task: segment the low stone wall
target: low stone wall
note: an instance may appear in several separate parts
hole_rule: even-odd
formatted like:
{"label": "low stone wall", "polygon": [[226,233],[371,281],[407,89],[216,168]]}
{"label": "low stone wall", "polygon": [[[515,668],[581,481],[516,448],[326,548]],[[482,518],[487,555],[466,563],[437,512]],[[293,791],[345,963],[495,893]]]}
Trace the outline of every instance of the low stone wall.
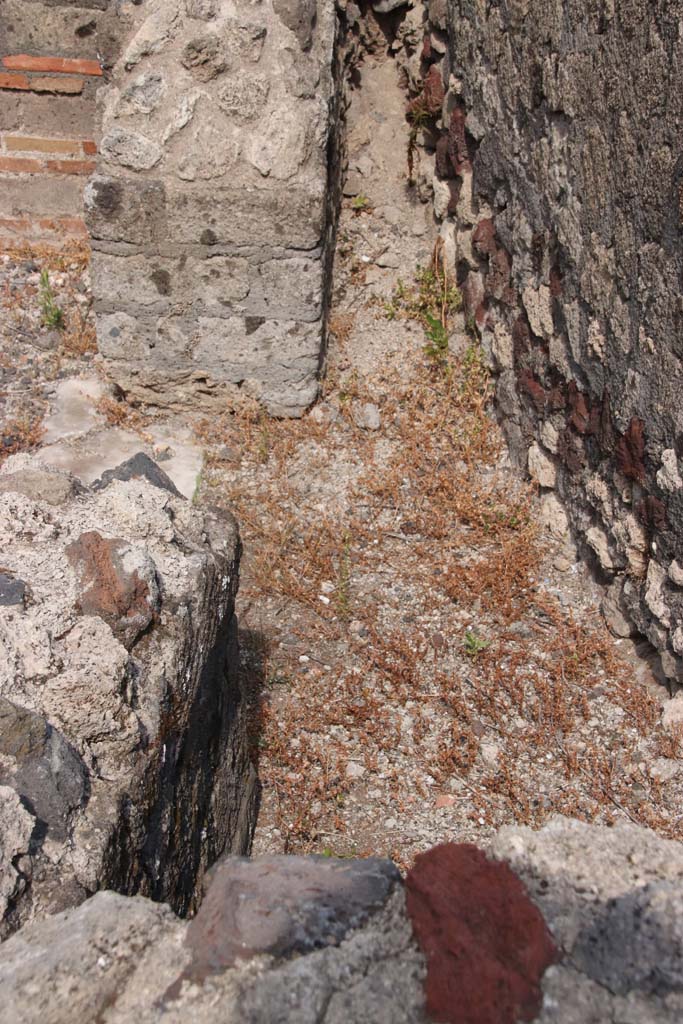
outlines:
{"label": "low stone wall", "polygon": [[235,604],[241,546],[233,519],[197,511],[150,460],[141,455],[107,474],[90,488],[25,456],[13,456],[0,471],[0,543],[3,551],[0,575],[0,937],[29,920],[78,903],[101,887],[166,900],[181,914],[194,907],[205,869],[224,851],[245,852],[252,838],[257,784],[247,748],[245,703],[238,687]]}
{"label": "low stone wall", "polygon": [[444,237],[457,268],[468,311],[498,372],[497,407],[513,453],[548,495],[546,506],[550,520],[563,515],[552,491],[559,495],[576,534],[611,587],[605,612],[619,634],[643,633],[661,654],[664,671],[674,687],[683,682],[683,491],[681,439],[683,435],[681,298],[682,240],[680,126],[683,100],[681,2],[615,4],[525,0],[488,6],[468,0],[431,0],[422,69],[441,60],[445,28],[448,32],[448,52],[437,74],[447,93],[439,119],[435,184]]}
{"label": "low stone wall", "polygon": [[338,95],[334,79],[336,19],[332,5],[274,0],[254,9],[250,2],[151,0],[141,6],[103,98],[103,135],[96,174],[87,187],[88,223],[93,243],[93,268],[100,347],[113,378],[130,396],[163,406],[197,404],[224,409],[244,394],[261,401],[273,415],[298,415],[315,399],[323,348],[329,261],[334,225],[329,198],[328,151],[332,143]]}
{"label": "low stone wall", "polygon": [[202,907],[190,924],[177,920],[164,905],[102,891],[76,909],[27,926],[0,947],[0,979],[5,1015],[15,1024],[60,1024],[96,1020],[106,1024],[181,1024],[190,1020],[199,1024],[416,1024],[514,1024],[521,1020],[547,1024],[603,1024],[607,1021],[637,1021],[641,1024],[676,1024],[683,1013],[681,964],[683,848],[632,825],[598,828],[558,818],[537,834],[526,828],[504,828],[497,836],[488,857],[473,846],[442,845],[420,856],[404,884],[391,861],[293,857],[225,858],[212,872]]}

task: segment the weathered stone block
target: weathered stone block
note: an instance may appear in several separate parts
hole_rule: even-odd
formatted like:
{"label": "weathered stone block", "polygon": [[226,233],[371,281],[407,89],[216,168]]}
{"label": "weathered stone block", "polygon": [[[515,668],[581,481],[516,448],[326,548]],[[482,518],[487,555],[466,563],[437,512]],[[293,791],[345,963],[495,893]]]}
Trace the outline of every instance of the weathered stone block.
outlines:
{"label": "weathered stone block", "polygon": [[333,73],[336,16],[329,4],[310,2],[261,8],[257,19],[249,2],[156,0],[133,14],[132,32],[103,98],[104,121],[98,173],[86,190],[87,219],[95,247],[95,291],[103,353],[118,384],[162,402],[164,373],[169,383],[168,402],[180,405],[185,385],[188,401],[215,404],[218,394],[242,386],[279,414],[299,415],[314,397],[324,341],[327,289],[324,275],[333,238],[328,190],[328,152],[337,130],[331,119],[337,85]]}

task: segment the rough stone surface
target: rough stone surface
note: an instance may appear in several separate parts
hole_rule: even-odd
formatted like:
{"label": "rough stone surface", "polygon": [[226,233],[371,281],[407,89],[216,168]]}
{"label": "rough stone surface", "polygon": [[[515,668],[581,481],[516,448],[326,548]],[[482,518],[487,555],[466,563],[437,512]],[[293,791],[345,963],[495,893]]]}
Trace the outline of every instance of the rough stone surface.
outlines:
{"label": "rough stone surface", "polygon": [[373,912],[384,904],[400,877],[392,863],[372,858],[360,861],[347,861],[321,857],[265,857],[254,860],[230,858],[218,864],[211,872],[209,896],[189,926],[186,941],[192,950],[196,971],[214,971],[261,953],[279,957],[308,952],[322,946],[339,944],[348,932],[362,925]]}
{"label": "rough stone surface", "polygon": [[[597,827],[557,818],[538,832],[516,825],[500,830],[487,857],[472,846],[441,846],[420,858],[408,881],[408,901],[391,863],[278,857],[222,860],[209,880],[199,918],[188,925],[174,917],[166,906],[102,891],[77,908],[29,924],[0,947],[0,984],[5,1012],[14,1024],[71,1024],[75,1020],[98,1020],[105,1024],[180,1024],[189,1020],[202,1024],[376,1024],[425,1024],[430,1021],[492,1021],[533,1020],[540,1024],[676,1024],[683,1010],[683,977],[681,973],[683,847],[636,826]],[[441,980],[448,989],[448,1004],[430,1014],[425,1001],[433,993],[412,928],[430,955],[436,943],[437,955],[451,962]],[[235,960],[235,915],[258,938]],[[0,853],[26,847],[26,829],[15,828]],[[20,804],[11,820],[21,827]],[[210,946],[211,962],[200,960]],[[512,973],[520,984],[510,987]]]}
{"label": "rough stone surface", "polygon": [[[7,461],[0,478],[0,532],[5,574],[23,579],[27,596],[21,604],[0,604],[0,783],[18,793],[31,823],[30,852],[2,883],[5,895],[18,890],[0,927],[2,935],[29,919],[75,904],[102,886],[168,900],[180,912],[193,907],[205,869],[225,850],[246,851],[253,824],[255,785],[246,747],[244,706],[236,678],[236,626],[233,610],[238,575],[239,539],[233,520],[198,511],[187,502],[144,478],[114,479],[103,490],[74,489],[68,476],[55,488],[54,473],[21,455]],[[55,490],[63,497],[70,488],[72,497],[53,505]],[[50,486],[36,489],[37,479]]]}
{"label": "rough stone surface", "polygon": [[[451,232],[466,306],[500,375],[497,392],[502,420],[515,458],[544,486],[557,488],[578,536],[588,540],[609,578],[628,574],[634,584],[624,590],[624,610],[632,625],[655,645],[673,685],[683,682],[683,663],[672,638],[683,617],[683,595],[664,582],[654,606],[647,599],[647,563],[666,567],[683,552],[683,488],[678,457],[682,427],[681,234],[683,230],[679,127],[683,114],[681,4],[634,0],[628,4],[536,1],[487,5],[469,0],[448,0],[450,91],[443,105],[437,163],[438,178],[455,182],[459,196],[442,231]],[[550,438],[554,459],[539,464],[538,453]]]}
{"label": "rough stone surface", "polygon": [[[60,1024],[75,1020],[100,1020],[104,1024],[128,1024],[132,1020],[147,1022],[217,1024],[229,1021],[251,1024],[428,1024],[423,1011],[423,959],[412,939],[397,871],[389,862],[330,862],[324,878],[316,861],[299,858],[295,870],[307,910],[306,949],[281,948],[278,956],[262,956],[230,966],[219,964],[200,980],[196,973],[188,926],[172,917],[167,908],[140,898],[131,899],[106,892],[99,893],[76,910],[27,927],[0,947],[0,983],[5,1008],[14,1024]],[[217,875],[218,893],[210,885],[202,909],[220,921],[226,893]],[[283,892],[292,876],[287,858],[279,858],[280,866],[269,865]],[[343,891],[361,913],[352,919],[339,896]],[[230,943],[229,909],[218,936]],[[231,907],[239,900],[239,892],[227,893]],[[230,860],[219,867],[230,872]],[[310,871],[306,892],[306,863]],[[260,860],[251,869],[257,873]]]}
{"label": "rough stone surface", "polygon": [[274,0],[255,8],[245,0],[187,4],[184,0],[152,0],[133,9],[131,31],[102,98],[103,134],[97,173],[86,189],[87,220],[93,241],[93,269],[100,347],[112,376],[127,393],[161,406],[201,405],[225,408],[245,395],[260,400],[274,415],[300,415],[316,396],[327,303],[327,274],[333,238],[336,180],[328,175],[328,151],[338,130],[335,43],[337,24],[333,5],[315,0]]}
{"label": "rough stone surface", "polygon": [[683,987],[679,976],[680,952],[683,935],[680,900],[681,880],[683,876],[683,846],[660,838],[647,830],[629,825],[601,828],[557,818],[537,833],[527,828],[511,826],[501,830],[493,843],[492,854],[506,860],[523,881],[545,918],[564,959],[548,970],[543,981],[544,1003],[538,1024],[562,1021],[586,1024],[636,1020],[645,1024],[658,1024],[678,1020],[683,1010]]}

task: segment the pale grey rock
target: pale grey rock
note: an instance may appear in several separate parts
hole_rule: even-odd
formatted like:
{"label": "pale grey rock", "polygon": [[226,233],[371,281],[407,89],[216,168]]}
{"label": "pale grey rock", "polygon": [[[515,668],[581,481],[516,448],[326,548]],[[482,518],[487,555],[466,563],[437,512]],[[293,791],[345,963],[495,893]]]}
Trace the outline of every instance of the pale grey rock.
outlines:
{"label": "pale grey rock", "polygon": [[551,489],[555,487],[557,476],[556,464],[552,457],[537,444],[533,444],[529,450],[528,457],[528,470],[531,477],[534,480],[542,487]]}
{"label": "pale grey rock", "polygon": [[656,476],[657,482],[662,489],[673,493],[683,487],[683,481],[681,478],[678,467],[678,461],[676,453],[673,449],[667,449],[662,454],[662,465]]}
{"label": "pale grey rock", "polygon": [[680,951],[683,940],[683,916],[680,896],[683,879],[683,846],[663,839],[646,829],[624,823],[607,829],[558,817],[536,833],[525,827],[509,826],[502,829],[492,843],[491,854],[508,862],[524,881],[545,918],[563,955],[562,961],[547,972],[543,979],[544,1005],[537,1024],[601,1024],[605,1021],[638,1021],[644,1024],[674,1024],[683,1010],[683,987],[680,974]]}
{"label": "pale grey rock", "polygon": [[601,610],[607,626],[616,637],[627,638],[636,635],[637,631],[629,615],[627,606],[624,600],[623,590],[624,580],[618,577],[610,586],[601,604]]}
{"label": "pale grey rock", "polygon": [[114,128],[103,137],[100,146],[100,153],[109,161],[136,170],[150,170],[162,159],[162,150],[157,144],[138,132],[121,128]]}
{"label": "pale grey rock", "polygon": [[376,431],[380,429],[381,425],[381,415],[378,407],[373,403],[354,403],[352,410],[353,422],[361,429],[372,431]]}
{"label": "pale grey rock", "polygon": [[[54,506],[62,505],[75,495],[79,486],[76,480],[68,474],[62,473],[48,466],[32,466],[28,464],[26,468],[4,473],[0,477],[0,493],[6,493],[11,492],[21,494],[30,499],[47,503]],[[14,459],[12,466],[21,465]]]}
{"label": "pale grey rock", "polygon": [[[78,909],[27,926],[0,947],[0,981],[4,1006],[14,1024],[70,1024],[75,1020],[100,1020],[104,1024],[152,1023],[177,1024],[191,1020],[197,1024],[223,1024],[227,1021],[254,1024],[425,1024],[423,991],[424,961],[415,945],[405,911],[404,896],[393,865],[335,862],[329,865],[328,874],[344,874],[348,884],[333,889],[368,908],[353,918],[342,898],[333,903],[313,861],[307,889],[305,885],[305,860],[297,870],[303,887],[290,902],[293,911],[301,908],[312,945],[299,949],[299,932],[294,948],[229,965],[216,962],[212,967],[196,958],[197,948],[188,938],[193,926],[175,919],[166,907],[142,898],[128,898],[101,891]],[[224,915],[221,896],[210,887],[204,905],[224,927],[227,942],[231,908],[239,903],[239,892],[229,892]],[[284,893],[288,877],[287,858],[280,858],[282,868],[273,867],[271,891],[278,883]],[[248,902],[241,913],[246,921]]]}
{"label": "pale grey rock", "polygon": [[[148,893],[183,910],[194,905],[205,869],[225,849],[243,853],[250,844],[256,789],[247,749],[244,707],[237,681],[236,625],[233,612],[238,573],[239,537],[233,519],[198,510],[172,490],[149,482],[149,465],[138,475],[135,460],[100,490],[76,489],[66,476],[71,494],[57,506],[43,500],[45,478],[52,496],[54,474],[23,456],[9,460],[0,475],[13,486],[0,492],[0,542],[5,572],[25,581],[31,600],[0,607],[0,783],[17,791],[32,815],[31,870],[2,880],[3,893],[19,888],[8,916],[0,922],[0,936],[33,918],[73,905],[101,886]],[[19,488],[25,473],[31,486]]]}
{"label": "pale grey rock", "polygon": [[302,49],[306,50],[311,46],[313,25],[316,14],[316,0],[273,0],[273,8],[278,16],[296,37]]}
{"label": "pale grey rock", "polygon": [[30,842],[36,823],[35,819],[25,808],[18,793],[12,788],[0,784],[0,917],[5,918],[7,912],[21,896],[30,880],[30,860],[29,856]]}

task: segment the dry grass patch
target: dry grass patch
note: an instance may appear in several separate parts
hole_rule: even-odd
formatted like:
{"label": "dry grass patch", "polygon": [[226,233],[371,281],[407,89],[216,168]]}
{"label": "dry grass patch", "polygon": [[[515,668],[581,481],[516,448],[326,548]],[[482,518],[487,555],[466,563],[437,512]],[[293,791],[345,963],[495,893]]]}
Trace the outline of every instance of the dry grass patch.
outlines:
{"label": "dry grass patch", "polygon": [[[489,411],[492,387],[481,350],[473,343],[461,359],[414,355],[409,375],[383,367],[382,430],[371,435],[356,428],[346,413],[350,399],[372,397],[372,382],[342,374],[325,391],[340,413],[335,423],[263,421],[257,412],[205,423],[198,428],[209,446],[230,445],[236,468],[209,473],[207,498],[231,505],[240,520],[247,553],[240,596],[247,615],[257,608],[270,643],[266,682],[253,703],[253,730],[257,739],[266,816],[287,851],[354,850],[394,855],[404,865],[421,846],[417,838],[401,842],[382,824],[383,814],[420,822],[429,831],[435,791],[451,798],[457,835],[479,835],[512,820],[539,826],[556,812],[606,823],[623,817],[655,828],[662,834],[683,839],[682,818],[671,805],[672,793],[643,767],[658,757],[681,758],[683,740],[661,733],[658,704],[618,655],[600,620],[564,607],[543,581],[547,542],[537,527],[535,493],[501,466],[502,440]],[[337,479],[335,466],[347,466]]]}

